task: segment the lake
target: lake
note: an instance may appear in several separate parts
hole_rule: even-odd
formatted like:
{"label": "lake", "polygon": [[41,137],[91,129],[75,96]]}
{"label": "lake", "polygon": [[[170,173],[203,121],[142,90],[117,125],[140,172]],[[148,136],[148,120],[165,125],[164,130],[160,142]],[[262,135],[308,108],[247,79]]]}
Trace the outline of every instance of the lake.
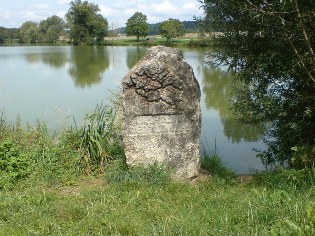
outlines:
{"label": "lake", "polygon": [[[121,80],[145,53],[148,49],[144,47],[105,47],[83,46],[78,47],[64,46],[18,46],[14,47],[0,47],[0,114],[3,113],[6,121],[14,123],[19,115],[23,123],[35,124],[37,120],[45,122],[50,130],[59,131],[74,124],[73,117],[78,126],[82,125],[85,115],[93,110],[98,103],[110,104],[111,91],[119,91]],[[202,129],[202,137],[203,149],[210,153],[217,150],[225,165],[240,174],[245,174],[255,170],[263,170],[264,167],[259,159],[255,157],[256,149],[261,150],[266,148],[260,139],[262,135],[254,128],[238,123],[229,108],[229,101],[231,97],[231,78],[220,70],[203,63],[207,59],[204,49],[187,49],[183,48],[182,52],[186,60],[192,67],[201,89]]]}

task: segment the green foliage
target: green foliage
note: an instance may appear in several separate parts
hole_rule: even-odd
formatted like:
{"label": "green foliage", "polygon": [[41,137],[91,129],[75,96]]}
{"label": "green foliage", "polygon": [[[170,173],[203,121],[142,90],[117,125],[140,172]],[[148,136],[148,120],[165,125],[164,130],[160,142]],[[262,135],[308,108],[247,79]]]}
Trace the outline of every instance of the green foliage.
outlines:
{"label": "green foliage", "polygon": [[60,36],[64,34],[65,27],[65,23],[63,19],[59,17],[54,15],[55,16],[48,17],[47,19],[40,22],[38,27],[39,29],[40,34],[42,38],[42,41],[48,43],[56,43]]}
{"label": "green foliage", "polygon": [[66,15],[67,21],[70,27],[70,34],[74,44],[83,44],[81,43],[90,44],[94,44],[94,39],[98,42],[103,41],[103,39],[108,33],[108,24],[107,20],[102,15],[98,14],[100,10],[97,4],[91,3],[87,1],[75,0],[76,1],[71,1],[70,5],[70,9]]}
{"label": "green foliage", "polygon": [[164,185],[170,183],[171,177],[171,170],[168,169],[163,165],[156,163],[147,167],[142,166],[130,167],[129,169],[124,160],[116,160],[107,167],[105,171],[105,178],[112,182],[128,184],[142,185],[144,183],[152,185]]}
{"label": "green foliage", "polygon": [[298,224],[294,223],[293,221],[287,220],[287,224],[290,229],[292,233],[292,234],[301,236],[308,235],[315,235],[315,203],[314,203],[307,207],[306,212],[306,219],[302,222],[298,222]]}
{"label": "green foliage", "polygon": [[[187,33],[197,33],[197,27],[198,29],[197,21],[183,21],[184,26],[186,34]],[[156,35],[160,34],[159,28],[161,24],[161,22],[158,23],[150,24],[149,25],[149,31],[148,35]],[[126,27],[121,27],[123,28],[119,28],[114,30],[109,31],[113,34],[121,33],[126,33]]]}
{"label": "green foliage", "polygon": [[148,35],[149,31],[149,24],[147,23],[147,19],[146,15],[145,15],[140,12],[136,12],[133,16],[129,18],[126,24],[126,31],[128,35],[132,35],[136,36],[138,41],[140,37],[145,37]]}
{"label": "green foliage", "polygon": [[11,185],[12,184],[16,181],[21,179],[24,178],[30,174],[30,159],[26,156],[21,154],[14,143],[13,141],[7,140],[8,141],[1,142],[0,145],[0,189]]}
{"label": "green foliage", "polygon": [[81,141],[80,148],[82,152],[85,165],[87,169],[87,173],[95,173],[96,171],[100,174],[103,174],[104,166],[110,162],[111,160],[124,157],[124,152],[122,146],[120,142],[120,135],[118,131],[115,126],[115,114],[112,109],[102,105],[97,105],[94,111],[91,115],[87,115],[84,126],[82,130]]}
{"label": "green foliage", "polygon": [[184,36],[185,32],[184,26],[183,23],[176,19],[173,19],[171,18],[167,20],[162,22],[159,28],[160,32],[161,35],[166,38],[167,44],[170,44],[173,37],[174,38]]}
{"label": "green foliage", "polygon": [[35,43],[39,41],[40,39],[39,31],[38,28],[38,24],[35,22],[30,21],[26,21],[25,24],[24,22],[20,28],[20,35],[19,39],[21,43]]}
{"label": "green foliage", "polygon": [[[213,0],[200,1],[206,15],[200,22],[204,32],[210,35],[214,49],[209,59],[214,64],[226,65],[229,71],[236,74],[236,79],[241,82],[235,88],[232,104],[236,113],[240,113],[244,122],[254,124],[264,123],[269,125],[266,135],[266,142],[268,146],[268,150],[260,155],[265,164],[288,164],[292,167],[301,168],[314,166],[315,162],[314,155],[305,153],[313,150],[315,143],[315,134],[314,130],[315,124],[315,56],[314,52],[315,42],[315,32],[314,27],[315,17],[312,13],[315,7],[312,1],[302,2],[296,0],[288,1],[271,1]],[[303,160],[297,161],[295,147],[302,151]]]}
{"label": "green foliage", "polygon": [[281,168],[275,169],[277,170],[263,172],[256,174],[255,179],[255,184],[267,187],[273,189],[283,189],[287,190],[296,191],[306,190],[312,188],[315,184],[315,169],[291,170]]}
{"label": "green foliage", "polygon": [[232,171],[228,169],[223,165],[222,161],[218,155],[219,154],[214,153],[210,155],[206,153],[205,153],[201,162],[201,168],[205,170],[210,172],[211,175],[224,179],[231,180],[235,180],[236,178],[236,174]]}
{"label": "green foliage", "polygon": [[15,28],[8,28],[0,27],[0,44],[2,44],[6,42],[12,42],[13,40],[17,40],[19,37],[19,29]]}

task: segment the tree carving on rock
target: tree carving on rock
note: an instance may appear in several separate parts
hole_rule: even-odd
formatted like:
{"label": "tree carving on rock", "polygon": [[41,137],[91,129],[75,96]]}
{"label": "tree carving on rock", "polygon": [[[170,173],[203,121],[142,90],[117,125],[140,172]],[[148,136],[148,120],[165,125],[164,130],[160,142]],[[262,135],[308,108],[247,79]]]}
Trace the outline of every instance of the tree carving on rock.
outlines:
{"label": "tree carving on rock", "polygon": [[182,100],[182,96],[183,88],[182,84],[176,77],[176,76],[165,67],[163,67],[156,65],[150,65],[146,67],[141,67],[136,70],[134,74],[130,76],[130,80],[127,86],[133,86],[136,88],[136,92],[150,102],[158,102],[160,101],[171,106],[176,106],[177,103]]}

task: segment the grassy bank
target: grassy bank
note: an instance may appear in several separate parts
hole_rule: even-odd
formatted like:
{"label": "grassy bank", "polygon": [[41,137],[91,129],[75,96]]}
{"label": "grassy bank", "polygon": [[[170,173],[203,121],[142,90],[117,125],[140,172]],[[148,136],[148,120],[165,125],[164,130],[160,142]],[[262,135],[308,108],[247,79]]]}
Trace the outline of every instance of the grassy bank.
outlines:
{"label": "grassy bank", "polygon": [[175,181],[170,178],[171,171],[157,164],[148,169],[140,168],[127,168],[119,138],[119,123],[114,122],[115,112],[99,105],[93,114],[87,116],[84,128],[71,128],[58,135],[51,135],[43,124],[39,123],[36,127],[22,128],[19,120],[14,124],[7,124],[0,115],[0,235],[272,235],[315,235],[315,170],[296,171],[279,169],[275,171],[257,174],[249,181],[245,183],[238,180],[234,174],[223,168],[217,156],[207,156],[202,167],[212,172],[211,176],[204,174],[192,181]]}
{"label": "grassy bank", "polygon": [[[210,47],[212,42],[208,39],[203,39],[196,37],[187,37],[172,39],[171,43],[167,43],[165,39],[160,37],[148,37],[144,39],[140,39],[139,41],[134,37],[108,37],[103,41],[95,43],[95,45],[108,46],[142,46],[149,47],[161,45],[165,46],[176,47]],[[53,44],[45,43],[26,44],[22,44],[16,41],[7,42],[2,46],[17,46],[24,45],[29,46],[27,45],[40,46],[67,46],[72,45],[70,41],[61,41]]]}
{"label": "grassy bank", "polygon": [[112,46],[155,46],[160,45],[176,47],[206,47],[210,46],[210,44],[209,40],[196,38],[180,38],[174,39],[170,42],[172,43],[167,43],[165,39],[160,37],[155,37],[157,38],[151,39],[150,37],[146,39],[140,39],[138,42],[136,38],[126,38],[123,37],[119,38],[106,38],[106,40],[101,45]]}

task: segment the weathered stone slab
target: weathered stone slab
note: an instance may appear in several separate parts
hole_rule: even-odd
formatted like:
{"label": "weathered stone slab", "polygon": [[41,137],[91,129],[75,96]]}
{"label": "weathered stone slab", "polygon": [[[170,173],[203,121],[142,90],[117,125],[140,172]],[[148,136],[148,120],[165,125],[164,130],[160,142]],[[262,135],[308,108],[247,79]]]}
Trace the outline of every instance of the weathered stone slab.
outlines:
{"label": "weathered stone slab", "polygon": [[187,64],[179,50],[160,46],[157,46],[150,49],[144,57],[125,77],[122,82],[123,88],[123,139],[125,147],[125,151],[128,165],[148,165],[158,162],[166,165],[175,168],[177,177],[184,178],[190,178],[198,175],[200,158],[200,135],[201,123],[200,100],[200,88],[198,83],[194,76],[192,68]]}

